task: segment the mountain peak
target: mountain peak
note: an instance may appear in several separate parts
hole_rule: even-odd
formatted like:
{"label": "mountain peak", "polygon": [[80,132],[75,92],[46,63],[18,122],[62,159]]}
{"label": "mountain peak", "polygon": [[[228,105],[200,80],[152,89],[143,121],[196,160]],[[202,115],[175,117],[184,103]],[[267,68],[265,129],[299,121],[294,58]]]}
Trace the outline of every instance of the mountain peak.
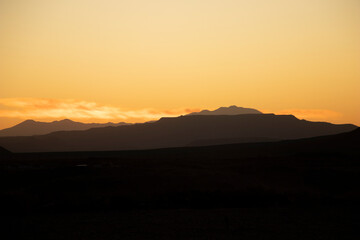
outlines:
{"label": "mountain peak", "polygon": [[199,112],[190,113],[189,115],[231,115],[250,114],[261,114],[263,113],[255,109],[239,107],[235,105],[232,105],[228,107],[221,107],[217,109],[212,111],[208,110],[203,110]]}
{"label": "mountain peak", "polygon": [[21,123],[34,123],[37,121],[30,119],[26,120]]}
{"label": "mountain peak", "polygon": [[16,125],[19,126],[25,126],[32,125],[36,123],[37,122],[31,119],[27,119],[29,120],[26,120]]}
{"label": "mountain peak", "polygon": [[55,122],[67,123],[71,123],[75,122],[69,119],[62,119],[64,120],[57,121]]}

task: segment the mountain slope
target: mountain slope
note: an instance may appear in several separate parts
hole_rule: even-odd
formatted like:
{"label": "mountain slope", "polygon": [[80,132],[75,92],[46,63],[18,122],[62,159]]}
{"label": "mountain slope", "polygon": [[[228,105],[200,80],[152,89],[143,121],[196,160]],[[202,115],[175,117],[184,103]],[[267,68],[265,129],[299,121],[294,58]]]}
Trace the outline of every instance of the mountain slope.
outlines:
{"label": "mountain slope", "polygon": [[19,124],[7,129],[0,130],[0,136],[23,136],[42,135],[58,131],[86,130],[92,128],[114,126],[126,125],[127,124],[122,122],[118,123],[103,123],[105,124],[97,123],[85,123],[77,122],[67,119],[59,121],[47,122],[39,122],[32,120],[27,120]]}
{"label": "mountain slope", "polygon": [[234,105],[233,106],[227,107],[221,107],[213,111],[205,110],[198,112],[194,112],[187,115],[230,115],[249,114],[261,114],[263,113],[255,109],[249,108],[238,107]]}
{"label": "mountain slope", "polygon": [[102,151],[115,150],[148,149],[175,147],[185,146],[197,140],[206,139],[255,138],[286,139],[295,139],[334,134],[355,130],[356,126],[348,124],[344,125],[336,125],[328,123],[300,120],[290,115],[258,114],[248,114],[242,115],[227,116],[223,115],[217,116],[184,116],[173,118],[163,118],[158,121],[153,123],[137,124],[127,126],[95,128],[84,131],[69,131],[57,132],[41,136],[21,137],[4,137],[0,138],[0,145],[14,152],[40,152],[63,151]]}
{"label": "mountain slope", "polygon": [[7,155],[11,154],[10,153],[9,151],[4,148],[0,146],[0,156]]}

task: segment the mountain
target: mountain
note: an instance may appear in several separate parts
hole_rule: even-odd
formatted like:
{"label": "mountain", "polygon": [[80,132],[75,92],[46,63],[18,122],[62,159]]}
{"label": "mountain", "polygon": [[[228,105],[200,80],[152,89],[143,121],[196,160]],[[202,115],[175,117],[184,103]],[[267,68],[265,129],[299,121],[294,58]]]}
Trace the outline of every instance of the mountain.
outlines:
{"label": "mountain", "polygon": [[27,120],[19,124],[7,129],[0,130],[0,136],[23,136],[42,135],[58,131],[86,130],[92,128],[127,125],[128,124],[123,122],[117,123],[103,123],[105,124],[97,123],[85,123],[77,122],[67,119],[59,121],[47,122],[40,122],[32,120]]}
{"label": "mountain", "polygon": [[261,114],[263,113],[255,109],[249,108],[238,107],[234,105],[233,106],[227,107],[221,107],[213,111],[205,110],[198,112],[194,112],[187,115],[230,115],[249,114]]}
{"label": "mountain", "polygon": [[338,125],[322,122],[312,122],[304,120],[300,120],[291,115],[257,114],[245,114],[241,115],[213,115],[209,116],[203,115],[182,116],[173,118],[163,118],[153,123],[148,123],[114,127],[94,128],[83,131],[68,131],[56,132],[45,135],[22,137],[0,137],[0,145],[8,149],[13,152],[45,152],[68,151],[101,151],[124,150],[165,148],[186,146],[197,140],[216,139],[243,139],[247,138],[252,139],[295,139],[334,134],[355,130],[356,126],[349,124]]}

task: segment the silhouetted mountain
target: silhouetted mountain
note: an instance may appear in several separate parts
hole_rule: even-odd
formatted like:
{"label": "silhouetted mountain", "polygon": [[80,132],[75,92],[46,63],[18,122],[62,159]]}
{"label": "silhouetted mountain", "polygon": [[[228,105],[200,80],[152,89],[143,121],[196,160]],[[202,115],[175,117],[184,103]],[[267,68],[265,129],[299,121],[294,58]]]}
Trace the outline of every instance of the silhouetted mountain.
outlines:
{"label": "silhouetted mountain", "polygon": [[238,107],[234,105],[233,106],[227,107],[221,107],[213,111],[207,110],[203,110],[199,112],[194,112],[187,115],[230,115],[249,114],[261,114],[263,113],[255,109],[249,108]]}
{"label": "silhouetted mountain", "polygon": [[85,123],[77,122],[67,119],[59,121],[47,122],[40,122],[32,120],[27,120],[19,124],[7,129],[0,130],[0,136],[25,136],[42,135],[58,131],[86,130],[92,128],[127,125],[128,124],[123,122],[117,123]]}
{"label": "silhouetted mountain", "polygon": [[357,127],[350,124],[338,125],[321,122],[311,122],[298,119],[291,115],[257,114],[245,114],[241,115],[229,115],[207,116],[200,115],[188,116],[184,116],[173,118],[163,118],[156,122],[115,127],[95,128],[84,131],[69,131],[57,132],[45,135],[28,137],[4,137],[0,138],[0,145],[14,152],[40,152],[63,151],[100,151],[117,150],[150,149],[176,147],[180,147],[188,145],[195,141],[205,139],[244,139],[249,138],[286,139],[295,139],[340,133],[353,130]]}

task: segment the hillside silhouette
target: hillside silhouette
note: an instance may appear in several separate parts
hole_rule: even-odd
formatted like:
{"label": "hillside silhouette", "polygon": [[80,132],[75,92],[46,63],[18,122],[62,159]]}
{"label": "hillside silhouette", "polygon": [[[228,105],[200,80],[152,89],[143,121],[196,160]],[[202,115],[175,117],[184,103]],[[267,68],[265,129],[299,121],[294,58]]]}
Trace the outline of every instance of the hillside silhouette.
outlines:
{"label": "hillside silhouette", "polygon": [[163,118],[156,122],[115,127],[95,128],[83,131],[68,131],[56,132],[46,135],[26,137],[4,137],[0,138],[0,145],[8,149],[13,152],[42,152],[65,151],[107,151],[120,150],[151,149],[187,146],[199,140],[203,141],[221,139],[220,144],[227,138],[231,143],[232,139],[242,139],[243,143],[247,138],[251,140],[256,139],[271,139],[275,140],[288,139],[295,139],[334,134],[354,130],[356,126],[349,124],[338,125],[321,122],[311,122],[298,119],[291,115],[257,114],[245,114],[241,115],[220,115],[208,116],[202,115],[184,116],[172,118]]}
{"label": "hillside silhouette", "polygon": [[187,146],[191,147],[192,146],[204,146],[221,145],[239,143],[244,143],[263,142],[271,142],[280,141],[281,139],[274,138],[260,137],[240,137],[238,138],[222,138],[208,139],[204,139],[196,140],[185,146]]}
{"label": "hillside silhouette", "polygon": [[0,136],[25,136],[42,135],[58,131],[86,130],[92,128],[104,127],[111,126],[120,126],[128,124],[123,122],[117,123],[85,123],[77,122],[67,119],[62,120],[50,122],[42,122],[31,120],[27,120],[7,129],[0,130]]}
{"label": "hillside silhouette", "polygon": [[10,153],[10,151],[9,151],[4,148],[0,146],[0,156],[9,155]]}
{"label": "hillside silhouette", "polygon": [[208,110],[203,110],[199,112],[194,112],[187,115],[230,115],[249,114],[261,114],[263,113],[255,109],[249,108],[238,107],[234,105],[227,107],[221,107],[217,109],[212,111]]}

